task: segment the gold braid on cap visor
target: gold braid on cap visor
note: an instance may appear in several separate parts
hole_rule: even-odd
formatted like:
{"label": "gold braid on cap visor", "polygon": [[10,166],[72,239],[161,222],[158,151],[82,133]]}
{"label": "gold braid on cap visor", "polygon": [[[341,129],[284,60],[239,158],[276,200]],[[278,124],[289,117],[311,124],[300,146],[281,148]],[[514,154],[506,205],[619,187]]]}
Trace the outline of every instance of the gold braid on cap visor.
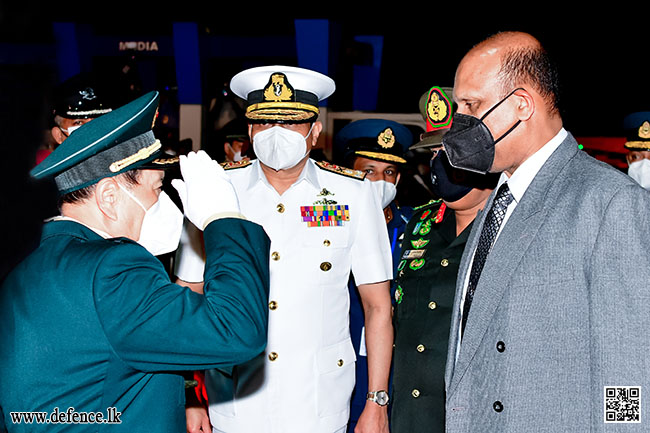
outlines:
{"label": "gold braid on cap visor", "polygon": [[383,153],[367,151],[356,151],[355,153],[356,155],[365,156],[371,158],[384,160],[393,162],[406,163],[405,159],[395,155]]}
{"label": "gold braid on cap visor", "polygon": [[297,102],[285,102],[281,103],[273,102],[267,102],[249,105],[246,110],[246,117],[255,120],[264,120],[271,119],[271,120],[280,116],[288,116],[296,120],[306,120],[312,118],[314,114],[318,115],[319,111],[318,107],[308,104]]}
{"label": "gold braid on cap visor", "polygon": [[650,149],[650,141],[630,141],[625,143],[625,147],[627,148],[634,149]]}
{"label": "gold braid on cap visor", "polygon": [[111,172],[115,173],[132,164],[147,158],[153,154],[161,148],[161,143],[158,139],[153,144],[145,148],[140,149],[138,152],[123,159],[112,163],[109,168]]}

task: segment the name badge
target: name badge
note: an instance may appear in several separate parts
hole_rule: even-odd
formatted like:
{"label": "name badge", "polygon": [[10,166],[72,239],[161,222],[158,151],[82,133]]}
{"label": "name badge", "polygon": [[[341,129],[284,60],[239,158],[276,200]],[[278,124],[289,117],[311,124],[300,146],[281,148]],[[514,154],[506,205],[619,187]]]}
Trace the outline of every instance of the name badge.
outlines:
{"label": "name badge", "polygon": [[423,257],[426,251],[426,249],[421,249],[417,250],[406,250],[403,254],[402,259],[404,260],[415,259],[419,259]]}

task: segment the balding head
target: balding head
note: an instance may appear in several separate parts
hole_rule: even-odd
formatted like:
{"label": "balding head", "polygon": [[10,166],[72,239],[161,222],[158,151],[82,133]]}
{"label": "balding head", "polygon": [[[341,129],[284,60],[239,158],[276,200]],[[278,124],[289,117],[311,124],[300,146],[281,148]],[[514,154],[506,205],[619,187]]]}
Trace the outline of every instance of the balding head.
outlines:
{"label": "balding head", "polygon": [[523,162],[559,132],[562,122],[557,105],[557,75],[545,51],[533,36],[518,32],[505,32],[496,34],[473,47],[462,60],[457,69],[454,87],[454,98],[458,105],[457,114],[471,116],[481,120],[493,136],[495,156],[490,172],[506,171],[510,175]]}
{"label": "balding head", "polygon": [[559,114],[559,86],[557,69],[547,53],[538,40],[529,34],[521,32],[500,32],[486,39],[473,47],[463,60],[477,57],[483,59],[493,57],[498,67],[496,78],[503,96],[517,87],[532,88],[539,94],[545,104],[549,114]]}

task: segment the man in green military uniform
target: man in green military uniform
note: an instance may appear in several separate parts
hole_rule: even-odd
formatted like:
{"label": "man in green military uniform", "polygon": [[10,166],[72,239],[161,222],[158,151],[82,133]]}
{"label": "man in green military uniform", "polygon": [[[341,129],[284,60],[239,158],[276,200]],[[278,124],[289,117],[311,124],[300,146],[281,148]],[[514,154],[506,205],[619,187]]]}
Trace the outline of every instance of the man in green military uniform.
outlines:
{"label": "man in green military uniform", "polygon": [[61,195],[61,215],[44,225],[40,246],[8,275],[0,289],[0,425],[10,431],[63,431],[74,423],[92,424],[92,431],[125,431],[184,432],[184,378],[177,371],[208,368],[225,369],[250,359],[265,349],[267,331],[268,263],[269,240],[261,227],[242,218],[234,189],[218,164],[202,152],[180,157],[181,179],[172,181],[180,196],[187,218],[203,230],[206,248],[205,297],[172,283],[161,263],[151,253],[177,248],[183,216],[162,190],[163,169],[171,162],[161,158],[161,144],[151,132],[157,111],[159,93],[152,92],[81,127],[31,172],[35,178],[53,176]]}
{"label": "man in green military uniform", "polygon": [[422,140],[410,148],[415,150],[428,148],[432,150],[431,169],[432,190],[440,198],[416,208],[404,232],[396,279],[394,327],[396,335],[393,362],[393,387],[391,421],[391,432],[396,433],[445,432],[445,420],[444,375],[448,340],[458,267],[472,223],[478,210],[482,208],[498,179],[496,175],[480,175],[452,168],[441,146],[441,138],[451,125],[452,105],[444,89],[434,85],[421,99],[420,108],[427,125],[427,132],[422,135]]}

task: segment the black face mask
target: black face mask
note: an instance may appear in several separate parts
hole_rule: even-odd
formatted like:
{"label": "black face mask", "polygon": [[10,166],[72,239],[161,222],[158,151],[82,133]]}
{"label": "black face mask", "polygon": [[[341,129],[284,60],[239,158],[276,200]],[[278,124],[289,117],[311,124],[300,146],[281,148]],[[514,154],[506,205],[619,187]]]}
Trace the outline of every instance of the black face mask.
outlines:
{"label": "black face mask", "polygon": [[522,120],[519,120],[499,138],[495,140],[490,131],[483,121],[487,116],[512,95],[516,91],[525,89],[517,88],[491,107],[480,119],[475,117],[459,113],[454,113],[452,125],[449,130],[442,138],[442,142],[452,166],[458,168],[484,174],[488,172],[494,163],[494,148],[497,143],[504,138],[520,124]]}
{"label": "black face mask", "polygon": [[453,202],[462,198],[475,188],[481,189],[494,188],[498,182],[499,174],[480,174],[452,167],[444,150],[441,150],[430,162],[431,171],[432,191],[436,196],[447,202]]}

